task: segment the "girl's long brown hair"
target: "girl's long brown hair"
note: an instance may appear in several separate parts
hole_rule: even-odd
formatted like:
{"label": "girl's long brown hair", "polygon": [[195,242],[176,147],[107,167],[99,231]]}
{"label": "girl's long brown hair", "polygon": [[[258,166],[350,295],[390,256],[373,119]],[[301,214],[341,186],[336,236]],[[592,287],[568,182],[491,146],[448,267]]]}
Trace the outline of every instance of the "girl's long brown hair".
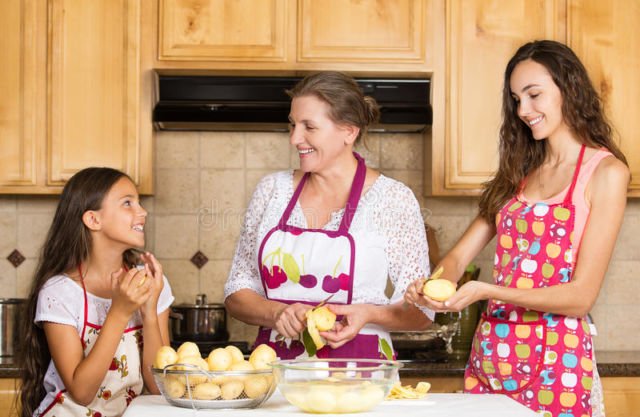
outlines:
{"label": "girl's long brown hair", "polygon": [[[106,195],[114,184],[123,177],[128,178],[126,174],[111,168],[86,168],[75,174],[66,184],[61,195],[53,220],[45,241],[26,304],[26,319],[22,326],[24,333],[20,338],[21,346],[18,350],[17,361],[21,370],[21,390],[19,394],[19,401],[21,408],[21,416],[28,417],[32,416],[46,394],[43,384],[43,379],[51,358],[43,329],[34,322],[39,293],[46,281],[51,277],[70,271],[75,271],[82,262],[86,260],[91,250],[92,244],[90,232],[83,223],[82,214],[89,210],[99,210]],[[136,262],[136,257],[133,251],[129,250],[122,255],[125,265],[132,267]]]}
{"label": "girl's long brown hair", "polygon": [[555,41],[541,40],[528,43],[520,47],[508,63],[504,75],[502,106],[502,123],[499,135],[499,168],[494,177],[486,183],[479,204],[479,214],[490,223],[494,223],[496,215],[505,203],[517,193],[523,179],[545,161],[545,141],[534,140],[530,128],[517,116],[517,106],[510,88],[510,79],[515,68],[520,62],[530,59],[544,66],[560,90],[563,99],[562,112],[565,121],[579,141],[589,147],[608,149],[614,156],[626,164],[626,159],[612,138],[612,129],[605,116],[601,100],[591,82],[584,66],[572,50],[565,45]]}

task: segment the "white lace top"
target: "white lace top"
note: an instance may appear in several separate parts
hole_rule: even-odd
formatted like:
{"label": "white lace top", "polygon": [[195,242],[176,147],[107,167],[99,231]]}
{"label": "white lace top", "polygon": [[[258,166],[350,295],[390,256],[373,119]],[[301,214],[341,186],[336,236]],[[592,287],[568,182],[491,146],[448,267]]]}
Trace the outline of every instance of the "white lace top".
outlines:
{"label": "white lace top", "polygon": [[[402,183],[380,174],[371,187],[361,198],[349,231],[354,238],[356,250],[354,277],[353,303],[389,304],[401,300],[408,285],[414,280],[429,274],[428,249],[424,224],[419,205],[412,191]],[[265,176],[257,186],[247,209],[243,229],[237,246],[229,276],[224,288],[225,298],[241,289],[248,289],[265,296],[258,269],[258,253],[260,244],[267,233],[276,226],[293,194],[293,171],[283,171]],[[289,220],[288,225],[304,228],[308,228],[302,208],[297,202]],[[323,230],[338,230],[345,209],[332,212],[330,221],[324,226]],[[390,299],[384,294],[388,278],[395,289]],[[435,313],[424,307],[423,312],[432,320]]]}

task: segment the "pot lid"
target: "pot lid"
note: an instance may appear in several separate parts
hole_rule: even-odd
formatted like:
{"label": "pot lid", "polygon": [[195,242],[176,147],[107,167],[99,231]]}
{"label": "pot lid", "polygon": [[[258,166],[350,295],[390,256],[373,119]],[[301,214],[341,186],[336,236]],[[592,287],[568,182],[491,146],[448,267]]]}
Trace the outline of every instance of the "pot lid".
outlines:
{"label": "pot lid", "polygon": [[210,303],[212,304],[207,303],[207,298],[206,294],[197,294],[195,304],[183,303],[172,307],[175,308],[185,308],[208,309],[225,309],[224,304],[220,303]]}

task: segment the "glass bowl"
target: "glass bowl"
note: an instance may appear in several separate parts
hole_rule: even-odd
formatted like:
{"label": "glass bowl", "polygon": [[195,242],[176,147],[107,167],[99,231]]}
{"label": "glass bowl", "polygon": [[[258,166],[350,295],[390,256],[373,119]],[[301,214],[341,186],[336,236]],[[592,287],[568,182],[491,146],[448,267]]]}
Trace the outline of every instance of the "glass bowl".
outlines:
{"label": "glass bowl", "polygon": [[197,409],[219,409],[256,408],[266,401],[273,393],[276,386],[272,370],[220,371],[205,371],[193,365],[183,364],[167,365],[164,369],[152,369],[155,381],[164,398],[171,404],[179,407]]}
{"label": "glass bowl", "polygon": [[305,360],[285,360],[272,362],[273,371],[278,388],[287,401],[305,412],[314,413],[352,413],[370,410],[384,400],[393,386],[399,379],[398,373],[401,366],[400,362],[385,360],[353,359],[309,359]]}

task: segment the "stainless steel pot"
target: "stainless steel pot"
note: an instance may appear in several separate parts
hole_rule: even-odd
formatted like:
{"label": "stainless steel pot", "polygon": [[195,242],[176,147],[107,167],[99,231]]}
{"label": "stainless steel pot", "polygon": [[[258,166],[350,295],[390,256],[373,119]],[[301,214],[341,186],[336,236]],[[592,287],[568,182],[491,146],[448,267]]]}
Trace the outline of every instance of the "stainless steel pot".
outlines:
{"label": "stainless steel pot", "polygon": [[5,357],[14,355],[17,341],[19,336],[19,321],[24,315],[25,299],[12,298],[8,299],[0,299],[0,356]]}
{"label": "stainless steel pot", "polygon": [[170,316],[171,338],[176,341],[227,341],[229,337],[226,324],[226,310],[223,304],[215,303],[208,305],[205,294],[197,294],[195,304],[181,304],[176,306],[172,306]]}

